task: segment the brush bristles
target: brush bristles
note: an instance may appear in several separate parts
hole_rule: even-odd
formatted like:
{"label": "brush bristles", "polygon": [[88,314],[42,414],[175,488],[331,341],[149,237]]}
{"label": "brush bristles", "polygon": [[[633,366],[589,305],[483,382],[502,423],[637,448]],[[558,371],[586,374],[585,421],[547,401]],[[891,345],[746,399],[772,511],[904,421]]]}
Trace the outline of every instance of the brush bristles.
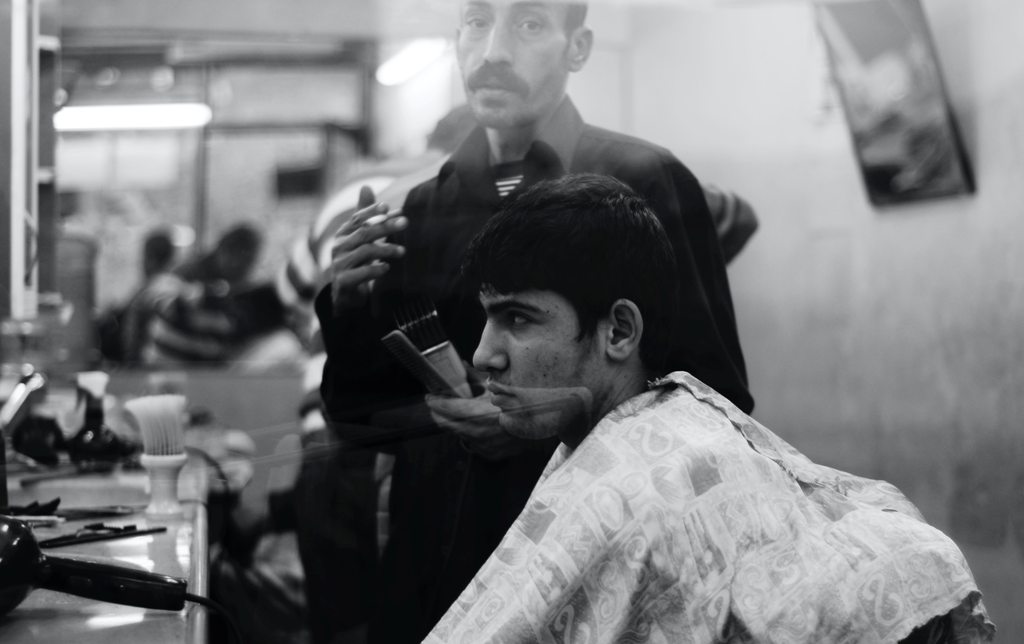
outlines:
{"label": "brush bristles", "polygon": [[125,410],[135,418],[142,437],[144,453],[158,456],[184,453],[184,428],[186,400],[184,396],[175,394],[165,394],[140,397],[125,403]]}
{"label": "brush bristles", "polygon": [[396,312],[396,323],[399,328],[421,352],[446,342],[448,338],[442,326],[434,304],[425,298],[408,302]]}

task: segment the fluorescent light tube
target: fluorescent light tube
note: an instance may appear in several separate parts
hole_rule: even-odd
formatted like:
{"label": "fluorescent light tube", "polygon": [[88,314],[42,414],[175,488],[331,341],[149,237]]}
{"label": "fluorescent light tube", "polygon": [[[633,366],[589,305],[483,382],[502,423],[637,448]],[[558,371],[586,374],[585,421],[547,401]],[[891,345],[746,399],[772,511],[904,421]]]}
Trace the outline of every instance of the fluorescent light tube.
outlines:
{"label": "fluorescent light tube", "polygon": [[54,115],[54,126],[59,131],[90,131],[180,129],[197,128],[205,126],[212,119],[212,111],[208,105],[200,103],[170,103],[164,104],[65,106]]}
{"label": "fluorescent light tube", "polygon": [[415,39],[406,45],[378,67],[376,74],[376,78],[379,83],[386,86],[393,86],[402,84],[414,77],[440,58],[448,48],[448,40],[441,38]]}

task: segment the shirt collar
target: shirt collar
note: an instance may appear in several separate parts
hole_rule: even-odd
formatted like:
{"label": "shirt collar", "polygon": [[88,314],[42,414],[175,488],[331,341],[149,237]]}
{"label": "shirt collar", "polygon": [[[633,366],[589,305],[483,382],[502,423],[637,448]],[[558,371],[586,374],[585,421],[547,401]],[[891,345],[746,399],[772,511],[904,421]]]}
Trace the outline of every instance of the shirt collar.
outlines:
{"label": "shirt collar", "polygon": [[583,122],[582,118],[569,97],[566,96],[548,122],[542,129],[537,140],[546,144],[556,153],[563,167],[568,171],[571,167],[574,154],[583,129]]}
{"label": "shirt collar", "polygon": [[[584,122],[570,98],[565,96],[550,119],[540,132],[535,143],[543,143],[555,153],[565,171],[570,171],[576,148],[582,133]],[[445,177],[456,167],[471,167],[490,166],[487,162],[481,163],[481,159],[489,160],[489,148],[484,128],[478,127],[464,141],[441,170],[441,178]]]}

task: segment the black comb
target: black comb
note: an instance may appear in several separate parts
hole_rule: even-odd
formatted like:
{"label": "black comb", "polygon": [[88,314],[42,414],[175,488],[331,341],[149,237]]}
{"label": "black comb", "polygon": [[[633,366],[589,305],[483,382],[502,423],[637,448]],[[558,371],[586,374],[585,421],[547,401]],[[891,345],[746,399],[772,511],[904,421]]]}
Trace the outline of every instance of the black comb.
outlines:
{"label": "black comb", "polygon": [[433,303],[425,299],[415,299],[406,302],[396,310],[395,319],[398,328],[381,338],[386,348],[431,392],[468,397],[472,396],[464,366],[457,352],[447,337]]}

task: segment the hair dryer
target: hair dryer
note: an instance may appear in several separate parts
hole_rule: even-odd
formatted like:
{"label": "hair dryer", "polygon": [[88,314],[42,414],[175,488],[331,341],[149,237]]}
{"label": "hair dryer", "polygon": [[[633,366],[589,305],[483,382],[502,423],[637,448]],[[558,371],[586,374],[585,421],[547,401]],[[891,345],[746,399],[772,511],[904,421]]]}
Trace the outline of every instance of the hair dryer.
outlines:
{"label": "hair dryer", "polygon": [[186,580],[170,576],[103,563],[77,559],[44,555],[28,525],[22,521],[0,515],[0,615],[4,615],[21,603],[33,588],[43,588],[107,602],[152,609],[181,610],[184,606],[187,588]]}

